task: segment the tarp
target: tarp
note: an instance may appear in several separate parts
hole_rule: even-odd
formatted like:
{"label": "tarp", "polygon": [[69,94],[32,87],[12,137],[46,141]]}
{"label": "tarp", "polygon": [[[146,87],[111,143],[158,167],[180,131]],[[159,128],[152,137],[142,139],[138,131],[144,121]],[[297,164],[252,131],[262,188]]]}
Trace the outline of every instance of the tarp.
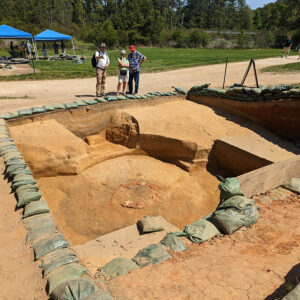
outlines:
{"label": "tarp", "polygon": [[4,24],[5,25],[0,25],[0,39],[32,39],[32,34],[19,30]]}
{"label": "tarp", "polygon": [[55,41],[68,40],[72,40],[72,36],[67,35],[60,33],[48,29],[43,32],[39,34],[34,36],[35,41]]}

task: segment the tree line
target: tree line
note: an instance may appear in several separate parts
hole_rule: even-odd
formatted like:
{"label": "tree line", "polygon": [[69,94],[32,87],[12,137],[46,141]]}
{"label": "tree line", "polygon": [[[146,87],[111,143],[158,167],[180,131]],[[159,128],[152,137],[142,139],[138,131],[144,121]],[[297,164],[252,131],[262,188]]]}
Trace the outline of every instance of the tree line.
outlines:
{"label": "tree line", "polygon": [[104,40],[110,47],[132,44],[149,45],[163,45],[185,47],[205,47],[212,40],[212,35],[205,32],[209,29],[219,31],[232,30],[239,31],[240,35],[235,37],[223,35],[224,40],[236,39],[237,43],[241,45],[250,38],[246,31],[259,31],[257,39],[266,40],[269,46],[279,44],[283,38],[283,33],[291,32],[299,36],[300,12],[299,0],[280,0],[253,11],[249,7],[244,0],[111,0],[1,0],[0,24],[6,24],[36,34],[48,28],[72,35],[79,39],[89,42],[97,43]]}

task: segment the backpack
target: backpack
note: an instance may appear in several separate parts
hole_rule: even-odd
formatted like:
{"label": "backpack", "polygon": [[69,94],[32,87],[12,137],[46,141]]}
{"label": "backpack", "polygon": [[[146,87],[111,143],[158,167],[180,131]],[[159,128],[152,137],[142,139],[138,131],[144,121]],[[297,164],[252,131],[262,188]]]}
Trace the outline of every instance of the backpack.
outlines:
{"label": "backpack", "polygon": [[94,68],[96,68],[97,64],[97,62],[95,54],[94,54],[91,60],[92,66]]}

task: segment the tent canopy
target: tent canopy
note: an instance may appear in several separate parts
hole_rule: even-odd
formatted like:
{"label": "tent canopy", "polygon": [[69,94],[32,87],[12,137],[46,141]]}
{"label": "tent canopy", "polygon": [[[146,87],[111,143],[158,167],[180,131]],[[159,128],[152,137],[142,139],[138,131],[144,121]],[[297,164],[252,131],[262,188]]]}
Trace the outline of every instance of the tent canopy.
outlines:
{"label": "tent canopy", "polygon": [[5,25],[0,25],[0,39],[32,39],[32,34],[19,30],[4,24]]}
{"label": "tent canopy", "polygon": [[55,41],[68,40],[72,40],[72,36],[67,35],[63,34],[62,34],[48,29],[43,32],[39,34],[34,36],[35,41]]}

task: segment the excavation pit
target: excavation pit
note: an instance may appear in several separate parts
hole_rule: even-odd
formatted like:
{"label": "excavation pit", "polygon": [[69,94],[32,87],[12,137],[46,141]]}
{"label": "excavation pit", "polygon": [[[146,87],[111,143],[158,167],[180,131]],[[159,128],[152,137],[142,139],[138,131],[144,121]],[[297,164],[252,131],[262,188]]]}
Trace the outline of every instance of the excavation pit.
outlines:
{"label": "excavation pit", "polygon": [[182,230],[184,226],[214,211],[219,203],[218,181],[214,175],[236,176],[292,157],[299,153],[296,147],[255,123],[205,106],[190,102],[180,97],[161,98],[160,100],[134,101],[127,103],[116,103],[100,104],[74,109],[36,115],[8,121],[10,133],[38,182],[42,195],[47,201],[54,219],[73,246],[79,250],[86,245],[108,234],[134,226],[137,220],[147,215],[162,216],[173,228]]}

